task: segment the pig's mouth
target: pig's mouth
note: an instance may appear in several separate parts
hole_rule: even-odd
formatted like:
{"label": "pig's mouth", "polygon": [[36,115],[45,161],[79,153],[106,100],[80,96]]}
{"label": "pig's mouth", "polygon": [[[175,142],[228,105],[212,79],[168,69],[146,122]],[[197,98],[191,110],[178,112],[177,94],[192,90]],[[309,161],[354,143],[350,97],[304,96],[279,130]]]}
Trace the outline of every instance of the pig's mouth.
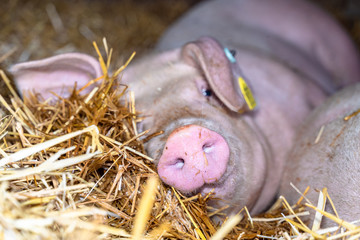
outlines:
{"label": "pig's mouth", "polygon": [[218,181],[215,183],[211,184],[207,184],[203,186],[192,194],[194,195],[199,193],[203,196],[205,196],[209,194],[209,193],[213,193],[217,196],[215,197],[222,197],[229,194],[227,190],[226,192],[227,187],[226,183],[228,178],[225,176],[223,176],[220,181]]}

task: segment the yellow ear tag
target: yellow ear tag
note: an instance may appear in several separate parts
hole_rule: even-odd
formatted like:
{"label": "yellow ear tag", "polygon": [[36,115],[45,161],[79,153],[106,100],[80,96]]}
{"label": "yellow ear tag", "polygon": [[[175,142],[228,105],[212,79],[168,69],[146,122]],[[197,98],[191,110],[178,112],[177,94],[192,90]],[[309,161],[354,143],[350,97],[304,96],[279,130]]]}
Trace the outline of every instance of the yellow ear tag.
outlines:
{"label": "yellow ear tag", "polygon": [[[226,56],[232,65],[234,75],[238,77],[238,82],[242,95],[243,95],[249,110],[253,110],[256,106],[257,105],[255,99],[251,90],[248,86],[246,82],[241,76],[242,75],[241,71],[239,67],[236,63],[236,60],[233,54],[228,48],[224,48],[224,51]],[[242,109],[238,112],[241,113],[245,111],[246,110]]]}
{"label": "yellow ear tag", "polygon": [[248,106],[249,110],[253,110],[256,106],[257,105],[255,99],[251,90],[248,86],[244,79],[243,78],[239,76],[238,79],[238,81],[241,92],[243,95]]}

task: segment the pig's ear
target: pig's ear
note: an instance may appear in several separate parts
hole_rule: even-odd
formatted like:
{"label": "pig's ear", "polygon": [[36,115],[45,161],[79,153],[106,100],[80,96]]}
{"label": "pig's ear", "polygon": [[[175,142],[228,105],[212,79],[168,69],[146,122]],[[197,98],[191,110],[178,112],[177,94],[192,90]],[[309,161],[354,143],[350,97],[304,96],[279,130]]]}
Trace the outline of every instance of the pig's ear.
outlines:
{"label": "pig's ear", "polygon": [[246,103],[245,101],[236,89],[234,85],[234,78],[230,63],[224,52],[223,48],[215,39],[208,37],[202,37],[197,41],[186,44],[182,49],[182,57],[185,62],[201,69],[207,80],[210,86],[217,96],[231,111],[242,112],[246,109]]}
{"label": "pig's ear", "polygon": [[13,66],[10,70],[14,77],[14,81],[20,93],[25,93],[30,90],[34,90],[36,92],[41,94],[45,99],[52,96],[51,91],[63,97],[69,96],[70,90],[74,87],[76,82],[78,88],[82,87],[91,80],[100,77],[102,73],[100,66],[97,60],[89,55],[78,53],[67,53],[40,60],[21,63]]}

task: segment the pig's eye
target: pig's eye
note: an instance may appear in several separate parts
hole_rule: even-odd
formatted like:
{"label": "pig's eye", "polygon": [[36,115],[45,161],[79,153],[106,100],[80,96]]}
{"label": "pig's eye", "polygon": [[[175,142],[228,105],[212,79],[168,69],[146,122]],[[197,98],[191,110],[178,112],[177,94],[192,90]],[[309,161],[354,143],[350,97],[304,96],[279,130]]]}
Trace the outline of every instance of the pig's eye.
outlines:
{"label": "pig's eye", "polygon": [[212,90],[208,89],[202,89],[202,94],[206,97],[211,97],[213,93]]}

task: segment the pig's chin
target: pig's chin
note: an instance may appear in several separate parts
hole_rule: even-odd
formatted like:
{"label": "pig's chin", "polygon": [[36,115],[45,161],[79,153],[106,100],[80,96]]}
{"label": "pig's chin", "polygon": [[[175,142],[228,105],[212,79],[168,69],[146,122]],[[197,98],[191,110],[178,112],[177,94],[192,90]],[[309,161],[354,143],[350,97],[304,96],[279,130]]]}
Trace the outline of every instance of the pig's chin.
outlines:
{"label": "pig's chin", "polygon": [[197,193],[199,193],[203,196],[205,196],[209,194],[209,193],[213,193],[215,198],[225,199],[229,198],[230,195],[232,195],[234,189],[233,189],[228,185],[227,185],[225,181],[221,183],[205,185],[198,190]]}

